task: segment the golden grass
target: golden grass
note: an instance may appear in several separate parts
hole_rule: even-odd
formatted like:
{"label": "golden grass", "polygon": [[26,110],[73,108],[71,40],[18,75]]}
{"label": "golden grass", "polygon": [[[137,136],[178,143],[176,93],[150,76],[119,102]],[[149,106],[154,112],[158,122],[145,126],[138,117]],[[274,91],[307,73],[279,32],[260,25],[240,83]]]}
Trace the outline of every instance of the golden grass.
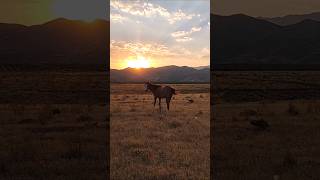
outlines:
{"label": "golden grass", "polygon": [[[151,179],[201,179],[205,180],[210,178],[210,107],[209,102],[210,96],[208,90],[209,85],[201,85],[202,89],[198,90],[198,85],[184,85],[179,92],[189,92],[176,95],[172,101],[170,112],[166,111],[165,101],[162,101],[163,114],[159,113],[158,102],[155,108],[153,106],[153,95],[149,92],[147,93],[143,91],[143,85],[125,85],[111,84],[111,107],[110,111],[111,119],[111,136],[110,140],[111,150],[111,179],[123,180],[128,179]],[[126,89],[123,88],[130,86],[138,93],[132,94],[126,94]],[[181,85],[172,85],[178,90]],[[188,99],[194,99],[193,103],[189,103]],[[196,93],[191,93],[193,89]]]}
{"label": "golden grass", "polygon": [[[280,180],[299,179],[317,179],[320,175],[319,169],[320,167],[320,153],[318,140],[320,136],[320,102],[317,91],[319,72],[217,72],[214,83],[216,82],[214,100],[212,107],[214,109],[212,119],[214,127],[213,130],[213,179],[225,180],[244,179],[248,180],[263,179],[271,179],[279,177]],[[250,124],[250,119],[264,119],[271,127],[266,130],[259,130]]]}
{"label": "golden grass", "polygon": [[[12,106],[16,108],[16,104],[9,104],[7,105],[1,104],[0,109],[2,115],[0,135],[0,142],[2,145],[0,148],[0,156],[1,160],[0,165],[0,179],[60,179],[100,179],[106,176],[106,151],[106,134],[105,107],[92,105],[95,110],[86,121],[77,121],[84,115],[87,110],[87,106],[79,105],[24,105],[19,107],[24,110],[22,115],[12,110]],[[53,109],[58,109],[62,112],[58,115],[53,113]]]}
{"label": "golden grass", "polygon": [[3,79],[0,88],[2,95],[0,99],[0,112],[1,116],[0,127],[0,179],[12,179],[39,180],[46,179],[50,180],[63,179],[77,180],[86,179],[107,179],[107,124],[106,120],[108,107],[105,102],[105,98],[100,97],[106,97],[107,89],[104,81],[100,81],[100,85],[95,83],[105,78],[99,73],[29,73],[10,72],[0,74]]}

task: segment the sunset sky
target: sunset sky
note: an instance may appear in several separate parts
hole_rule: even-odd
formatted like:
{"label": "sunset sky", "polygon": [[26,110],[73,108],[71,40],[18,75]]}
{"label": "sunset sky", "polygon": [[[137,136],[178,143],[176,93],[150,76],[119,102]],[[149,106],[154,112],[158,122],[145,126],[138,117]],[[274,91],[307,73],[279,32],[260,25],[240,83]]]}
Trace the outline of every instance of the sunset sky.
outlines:
{"label": "sunset sky", "polygon": [[146,1],[111,0],[110,7],[111,31],[111,60],[110,64],[112,69],[122,69],[128,67],[155,67],[171,65],[186,66],[206,66],[210,64],[210,28],[209,24],[210,18],[210,0],[190,0],[186,2],[185,0],[152,0]]}
{"label": "sunset sky", "polygon": [[101,19],[107,19],[109,14],[108,10],[109,4],[107,0],[1,0],[0,11],[0,23],[14,23],[19,24],[30,25],[41,24],[54,19],[61,17],[80,20],[91,21],[98,18]]}

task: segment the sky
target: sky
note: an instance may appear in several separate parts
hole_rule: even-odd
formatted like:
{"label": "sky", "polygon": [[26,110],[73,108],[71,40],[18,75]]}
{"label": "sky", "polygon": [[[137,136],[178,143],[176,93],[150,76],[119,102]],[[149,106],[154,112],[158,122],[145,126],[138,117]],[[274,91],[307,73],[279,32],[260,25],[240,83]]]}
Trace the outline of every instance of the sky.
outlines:
{"label": "sky", "polygon": [[120,0],[111,0],[110,7],[110,17],[111,23],[110,38],[111,56],[110,65],[112,69],[121,69],[134,66],[149,67],[147,66],[156,67],[172,65],[196,67],[199,66],[206,66],[210,64],[210,0],[189,0],[187,4],[185,0],[142,0],[138,1]]}
{"label": "sky", "polygon": [[107,19],[109,14],[108,8],[109,4],[107,0],[1,0],[0,11],[0,23],[13,23],[17,24],[30,25],[41,24],[57,18],[62,17],[70,19],[75,19],[89,21],[99,18],[100,19]]}
{"label": "sky", "polygon": [[221,15],[225,15],[238,14],[240,13],[249,15],[255,17],[260,17],[258,16],[267,17],[276,17],[295,14],[305,14],[315,12],[320,12],[320,0],[211,0],[211,12]]}

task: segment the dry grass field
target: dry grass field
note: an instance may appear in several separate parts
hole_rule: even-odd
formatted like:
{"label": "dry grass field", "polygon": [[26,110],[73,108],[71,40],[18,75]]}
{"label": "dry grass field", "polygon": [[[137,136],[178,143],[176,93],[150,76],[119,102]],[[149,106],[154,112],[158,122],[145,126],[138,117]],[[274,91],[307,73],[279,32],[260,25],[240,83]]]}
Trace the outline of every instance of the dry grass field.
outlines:
{"label": "dry grass field", "polygon": [[110,133],[111,159],[110,163],[111,173],[111,179],[118,180],[173,180],[178,179],[189,180],[203,180],[210,179],[210,84],[171,84],[171,86],[178,90],[178,93],[171,102],[171,108],[169,112],[165,108],[165,102],[162,101],[163,112],[160,115],[158,104],[153,108],[153,95],[149,92],[145,92],[142,84],[111,84]]}
{"label": "dry grass field", "polygon": [[[296,179],[300,180],[315,179],[319,179],[320,175],[320,145],[319,141],[320,135],[320,72],[304,72],[215,72],[213,75],[213,97],[212,102],[213,114],[212,118],[213,130],[213,162],[212,166],[214,175],[213,178],[219,180],[236,180],[240,179],[251,180],[259,179],[264,180],[276,179],[283,180],[291,180]],[[254,126],[249,122],[255,120],[263,120],[269,124],[269,128],[263,130]]]}
{"label": "dry grass field", "polygon": [[104,73],[94,73],[32,72],[0,72],[1,81],[0,92],[1,92],[0,105],[0,112],[1,116],[0,127],[0,179],[23,180],[41,180],[46,179],[53,180],[62,179],[60,180],[71,179],[79,180],[98,179],[107,179],[107,124],[106,117],[108,116],[107,111],[106,97],[107,89],[106,78]]}

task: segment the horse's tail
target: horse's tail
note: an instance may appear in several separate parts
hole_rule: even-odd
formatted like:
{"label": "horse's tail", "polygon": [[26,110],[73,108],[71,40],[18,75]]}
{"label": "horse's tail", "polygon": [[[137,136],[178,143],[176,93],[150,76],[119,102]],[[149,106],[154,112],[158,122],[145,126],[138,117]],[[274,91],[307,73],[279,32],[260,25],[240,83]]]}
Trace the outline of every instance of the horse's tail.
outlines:
{"label": "horse's tail", "polygon": [[177,95],[176,90],[173,88],[171,88],[172,94]]}

